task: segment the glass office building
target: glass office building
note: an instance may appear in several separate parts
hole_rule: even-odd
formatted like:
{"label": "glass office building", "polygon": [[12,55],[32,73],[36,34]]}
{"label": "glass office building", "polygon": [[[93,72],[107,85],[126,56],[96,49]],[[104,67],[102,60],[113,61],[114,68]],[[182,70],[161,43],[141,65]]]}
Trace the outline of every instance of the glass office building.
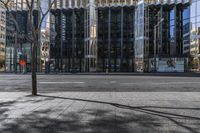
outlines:
{"label": "glass office building", "polygon": [[152,5],[148,6],[146,10],[148,10],[148,30],[144,31],[149,33],[147,35],[148,40],[147,44],[145,44],[149,46],[147,58],[149,62],[149,65],[146,61],[147,66],[146,71],[151,71],[166,72],[170,71],[174,72],[177,71],[181,72],[189,70],[187,65],[190,55],[191,55],[190,50],[190,3],[188,2],[184,3],[180,2],[182,3],[173,4],[167,5],[169,4]]}
{"label": "glass office building", "polygon": [[50,12],[50,40],[50,59],[49,63],[50,67],[50,71],[57,72],[77,72],[96,71],[97,54],[96,45],[96,18],[95,5],[94,0],[87,1],[81,0],[70,0],[68,1],[59,1],[55,2]]}
{"label": "glass office building", "polygon": [[192,0],[190,4],[190,21],[189,19],[190,23],[190,47],[189,52],[190,50],[191,57],[189,61],[189,66],[190,68],[195,70],[199,70],[199,65],[200,67],[199,63],[200,57],[200,7],[199,9],[200,5],[200,0]]}
{"label": "glass office building", "polygon": [[[50,22],[49,26],[50,36],[49,40],[50,44],[50,58],[47,63],[50,66],[44,67],[49,69],[53,72],[140,72],[175,72],[200,71],[200,0],[113,0],[56,0],[50,12]],[[13,1],[11,12],[19,24],[20,32],[16,32],[16,28],[10,18],[6,14],[6,26],[4,32],[6,32],[5,43],[5,48],[1,46],[0,51],[5,52],[4,56],[5,60],[1,58],[0,67],[5,67],[6,72],[20,72],[21,70],[18,60],[22,57],[26,59],[26,69],[30,72],[31,62],[31,43],[22,35],[29,34],[27,19],[27,7],[24,0],[18,0],[17,2]],[[40,47],[38,47],[37,60],[38,71],[40,71]]]}
{"label": "glass office building", "polygon": [[50,67],[52,71],[69,72],[73,71],[82,72],[89,72],[93,71],[102,72],[174,72],[199,71],[200,50],[200,7],[200,0],[146,0],[67,0],[55,1],[51,14],[50,30],[51,34],[50,41],[51,45],[50,56]]}
{"label": "glass office building", "polygon": [[[5,71],[8,72],[16,72],[14,73],[23,72],[30,72],[31,70],[31,50],[31,42],[29,38],[30,33],[31,35],[30,28],[30,27],[28,23],[28,9],[26,3],[26,1],[22,0],[16,0],[18,1],[11,0],[9,4],[8,5],[9,11],[6,11],[6,10],[2,8],[2,10],[5,14]],[[33,19],[35,24],[38,24],[39,13],[36,9],[38,3],[36,1],[34,5],[35,9],[33,13]],[[38,46],[37,55],[37,71],[40,71],[40,50]],[[25,62],[25,66],[23,67],[19,64],[20,60],[22,60],[22,58]]]}
{"label": "glass office building", "polygon": [[56,34],[55,38],[51,38],[51,42],[50,53],[51,63],[50,63],[52,71],[58,71],[65,72],[76,71],[83,72],[84,68],[84,16],[84,8],[79,8],[81,9],[52,9],[51,12],[52,16],[51,17],[51,22],[55,24],[53,25],[55,26],[51,27],[53,32],[52,34]]}
{"label": "glass office building", "polygon": [[98,27],[97,25],[98,30],[97,34],[98,36],[97,43],[98,47],[97,52],[98,50],[98,63],[97,65],[98,71],[105,72],[107,68],[109,72],[131,71],[130,72],[134,71],[134,48],[133,50],[134,44],[134,10],[135,10],[134,6],[130,7],[124,7],[120,6],[118,7],[102,7],[98,8],[98,15],[97,13],[98,19]]}

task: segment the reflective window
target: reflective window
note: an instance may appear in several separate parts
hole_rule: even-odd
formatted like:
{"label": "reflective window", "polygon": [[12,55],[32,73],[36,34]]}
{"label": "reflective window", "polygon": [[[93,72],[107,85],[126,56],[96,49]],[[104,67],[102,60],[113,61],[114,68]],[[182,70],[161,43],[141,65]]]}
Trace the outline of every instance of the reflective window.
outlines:
{"label": "reflective window", "polygon": [[140,3],[137,7],[136,9],[135,16],[135,62],[136,68],[134,68],[138,71],[143,71],[143,65],[144,67],[143,63],[144,49],[143,51],[144,47],[144,3]]}
{"label": "reflective window", "polygon": [[196,21],[196,18],[192,17],[194,18],[190,18],[190,22],[193,23],[197,22]]}
{"label": "reflective window", "polygon": [[197,1],[197,15],[200,15],[200,1]]}
{"label": "reflective window", "polygon": [[171,39],[174,38],[174,23],[175,25],[174,18],[174,10],[171,10],[170,13],[170,37]]}
{"label": "reflective window", "polygon": [[189,33],[190,29],[189,30],[190,24],[190,18],[189,20],[190,16],[190,12],[189,7],[188,7],[184,9],[183,12],[183,17],[182,15],[183,19],[182,17],[183,21],[183,34],[185,34]]}
{"label": "reflective window", "polygon": [[196,3],[192,3],[191,5],[190,16],[193,17],[195,16],[196,12]]}
{"label": "reflective window", "polygon": [[170,13],[170,20],[173,20],[174,18],[174,10],[171,10]]}
{"label": "reflective window", "polygon": [[190,15],[190,8],[188,6],[187,8],[183,10],[183,19],[189,19]]}
{"label": "reflective window", "polygon": [[197,16],[197,22],[200,22],[200,16]]}

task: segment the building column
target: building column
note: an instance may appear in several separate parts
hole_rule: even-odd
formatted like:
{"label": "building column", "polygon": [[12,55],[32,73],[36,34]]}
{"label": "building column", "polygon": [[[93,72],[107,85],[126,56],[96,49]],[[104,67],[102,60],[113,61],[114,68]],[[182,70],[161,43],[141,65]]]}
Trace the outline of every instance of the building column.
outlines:
{"label": "building column", "polygon": [[75,4],[75,7],[77,7],[77,0],[74,0]]}
{"label": "building column", "polygon": [[111,35],[111,9],[109,6],[108,17],[108,60],[107,63],[109,72],[111,69],[110,70],[111,60],[111,52],[110,54],[111,50],[110,52],[111,46],[110,48],[111,43],[110,39],[111,37],[110,33]]}
{"label": "building column", "polygon": [[87,27],[86,29],[87,22],[86,19],[87,21],[87,16],[86,11],[88,10],[84,9],[84,70],[82,71],[86,72],[87,68],[87,66],[86,61],[87,63],[86,54],[86,47],[87,49],[86,44],[87,46],[86,37],[86,31]]}
{"label": "building column", "polygon": [[80,7],[83,7],[83,0],[80,0]]}
{"label": "building column", "polygon": [[123,25],[124,15],[124,10],[122,6],[121,9],[121,51],[120,64],[120,72],[121,70],[123,58],[123,27],[124,23]]}
{"label": "building column", "polygon": [[[60,39],[58,35],[57,35],[55,39],[57,40],[58,38],[58,42],[56,43],[55,41],[55,46],[57,51],[56,56],[56,63],[55,61],[56,67],[56,71],[59,70],[59,66],[60,58],[59,59],[60,54],[59,56],[60,52],[59,50],[60,44],[59,45],[60,41],[59,39]],[[60,13],[56,11],[55,16],[55,27],[58,27],[60,24],[59,20],[60,22],[60,15],[59,17]],[[61,32],[59,28],[54,30],[57,31],[55,32],[60,33]]]}
{"label": "building column", "polygon": [[[162,42],[163,36],[162,38],[163,33],[162,35],[163,31],[163,23],[161,23],[159,27],[160,27],[159,33],[160,31],[159,35],[159,39],[160,41],[159,42],[160,44],[158,48],[158,57],[160,53],[160,52],[163,53],[162,48],[163,50],[163,42],[162,44],[163,40]],[[161,4],[160,11],[160,19],[163,19],[163,7]],[[160,50],[161,47],[161,51]]]}
{"label": "building column", "polygon": [[98,29],[99,31],[98,26],[98,11],[97,9],[95,13],[96,15],[96,47],[95,52],[97,52],[96,55],[96,72],[98,69]]}
{"label": "building column", "polygon": [[61,66],[60,70],[63,71],[63,38],[62,34],[63,28],[63,18],[62,20],[63,16],[63,12],[61,10],[60,15],[60,29],[61,27],[60,32],[61,32],[60,37],[60,42],[61,40],[60,44],[61,42],[60,48],[61,46],[60,51],[60,58],[61,56],[60,60],[60,64],[61,64],[60,68]]}
{"label": "building column", "polygon": [[73,72],[74,66],[75,60],[74,62],[75,54],[75,28],[74,30],[75,26],[75,22],[76,24],[75,17],[75,11],[73,8],[72,13],[72,61],[71,68]]}
{"label": "building column", "polygon": [[176,16],[177,13],[176,4],[174,4],[174,46],[176,47],[172,47],[175,49],[175,53],[177,51],[176,44],[177,46],[177,41],[176,43],[177,40],[177,36],[176,38],[177,34],[176,32],[177,30],[177,24],[176,26],[177,22],[176,24],[177,18],[177,14]]}
{"label": "building column", "polygon": [[72,6],[72,0],[68,0],[69,8],[73,7]]}

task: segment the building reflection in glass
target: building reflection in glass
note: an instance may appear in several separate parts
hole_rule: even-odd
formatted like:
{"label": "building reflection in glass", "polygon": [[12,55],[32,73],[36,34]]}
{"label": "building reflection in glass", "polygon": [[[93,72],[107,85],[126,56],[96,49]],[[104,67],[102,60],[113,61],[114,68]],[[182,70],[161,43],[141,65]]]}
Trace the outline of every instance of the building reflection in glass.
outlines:
{"label": "building reflection in glass", "polygon": [[66,72],[73,72],[71,71],[82,72],[84,69],[84,10],[85,9],[82,8],[78,9],[52,9],[51,12],[52,16],[51,21],[54,25],[51,26],[54,26],[52,34],[55,34],[55,38],[51,38],[50,56],[51,60],[50,63],[50,67],[51,71]]}
{"label": "building reflection in glass", "polygon": [[135,44],[134,48],[135,52],[135,71],[138,72],[143,72],[144,68],[144,2],[142,1],[138,3],[135,10]]}
{"label": "building reflection in glass", "polygon": [[98,10],[98,43],[97,41],[98,47],[98,71],[100,71],[104,72],[107,70],[111,72],[117,72],[121,71],[128,72],[134,71],[134,53],[133,49],[134,45],[134,7],[125,7],[120,6],[116,7],[99,7]]}

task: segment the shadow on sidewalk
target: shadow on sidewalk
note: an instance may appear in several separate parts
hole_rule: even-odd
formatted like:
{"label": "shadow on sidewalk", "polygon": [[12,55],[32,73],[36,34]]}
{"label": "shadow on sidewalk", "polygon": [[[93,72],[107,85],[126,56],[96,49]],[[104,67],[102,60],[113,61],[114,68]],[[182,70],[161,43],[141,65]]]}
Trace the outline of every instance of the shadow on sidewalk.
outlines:
{"label": "shadow on sidewalk", "polygon": [[[199,133],[200,129],[200,117],[195,117],[187,115],[183,115],[176,113],[170,113],[169,110],[187,110],[200,111],[200,108],[188,108],[168,107],[146,106],[130,106],[122,104],[94,100],[90,100],[75,98],[60,97],[56,96],[43,95],[39,95],[35,98],[45,98],[42,100],[49,100],[58,99],[78,101],[87,102],[112,106],[116,109],[120,109],[119,114],[110,109],[105,108],[103,109],[93,108],[76,111],[69,111],[64,113],[63,109],[55,108],[54,109],[50,108],[41,110],[34,111],[28,114],[24,114],[21,118],[15,119],[9,123],[0,123],[0,132],[13,133],[58,133],[62,132],[71,133],[117,133],[150,133],[161,132],[190,133]],[[5,115],[9,108],[7,107],[14,106],[17,102],[12,101],[10,102],[0,103],[0,113]],[[30,100],[28,101],[24,101],[22,102],[33,103],[38,101]],[[56,114],[61,111],[57,117],[52,116]],[[165,109],[165,111],[160,111],[160,109]],[[7,116],[4,116],[6,120]],[[173,126],[172,128],[169,123]],[[38,102],[41,102],[39,99]]]}
{"label": "shadow on sidewalk", "polygon": [[187,108],[169,107],[165,107],[147,106],[137,106],[135,107],[121,104],[109,102],[100,101],[90,100],[74,98],[70,98],[54,96],[42,95],[37,95],[43,97],[47,97],[63,99],[69,100],[82,101],[96,103],[105,104],[113,106],[124,109],[131,110],[144,113],[144,114],[148,114],[153,116],[157,116],[168,119],[169,120],[178,126],[179,126],[186,129],[187,130],[194,133],[198,133],[199,132],[192,128],[187,126],[188,125],[184,125],[176,120],[174,119],[192,119],[197,121],[199,122],[195,124],[199,125],[200,123],[200,117],[196,117],[185,115],[178,114],[174,113],[164,112],[156,110],[152,110],[155,109],[164,109],[171,110],[169,109],[182,110],[196,110],[200,111],[200,108]]}

